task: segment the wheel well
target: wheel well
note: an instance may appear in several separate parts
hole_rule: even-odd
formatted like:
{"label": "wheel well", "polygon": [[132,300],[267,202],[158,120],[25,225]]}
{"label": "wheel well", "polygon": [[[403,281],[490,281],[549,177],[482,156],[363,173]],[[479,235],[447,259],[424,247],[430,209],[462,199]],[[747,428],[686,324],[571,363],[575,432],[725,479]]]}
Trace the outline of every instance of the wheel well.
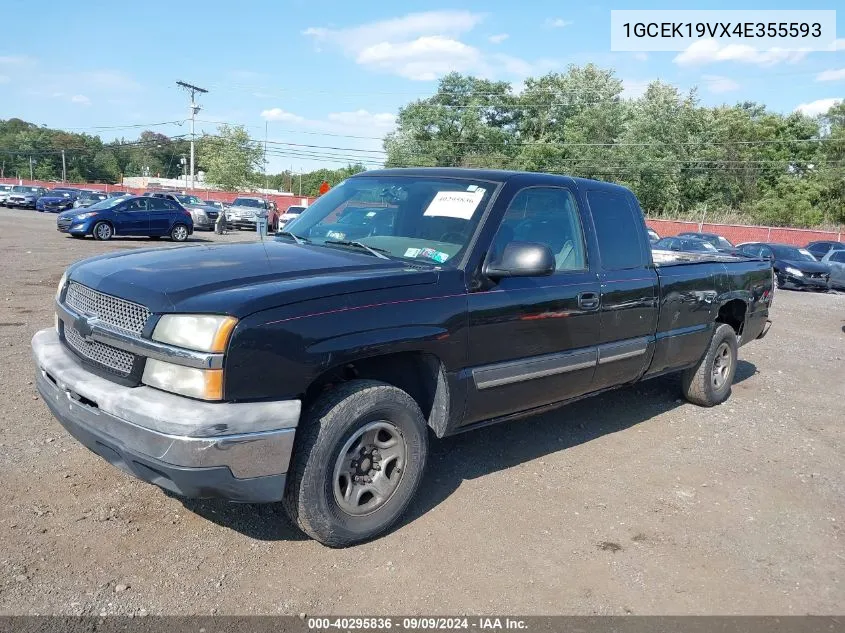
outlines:
{"label": "wheel well", "polygon": [[731,325],[735,331],[737,335],[741,335],[745,322],[747,304],[742,299],[734,299],[727,302],[720,307],[716,320],[717,322]]}
{"label": "wheel well", "polygon": [[441,361],[433,354],[418,352],[402,352],[393,354],[360,359],[328,370],[315,379],[308,388],[304,397],[303,408],[307,408],[324,392],[342,383],[357,379],[368,379],[381,381],[399,388],[406,392],[416,401],[428,423],[438,437],[442,437],[447,429],[449,418],[449,399],[448,386]]}

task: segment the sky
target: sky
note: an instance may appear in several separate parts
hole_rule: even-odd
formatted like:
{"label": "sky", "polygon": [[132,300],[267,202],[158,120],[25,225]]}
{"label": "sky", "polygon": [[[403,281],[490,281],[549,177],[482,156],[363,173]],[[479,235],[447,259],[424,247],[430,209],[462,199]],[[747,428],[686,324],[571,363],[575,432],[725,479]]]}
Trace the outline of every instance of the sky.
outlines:
{"label": "sky", "polygon": [[[4,16],[14,16],[15,29],[6,21],[0,46],[0,119],[18,117],[37,124],[100,135],[101,139],[134,138],[145,128],[171,135],[188,134],[188,95],[174,83],[181,80],[209,90],[201,98],[196,132],[214,133],[220,122],[244,125],[256,140],[270,139],[269,171],[304,171],[361,160],[372,167],[383,159],[381,138],[393,128],[398,109],[409,101],[434,94],[438,78],[451,70],[511,82],[517,88],[525,78],[591,62],[614,69],[625,85],[625,97],[641,95],[650,80],[661,79],[685,91],[697,85],[701,102],[708,106],[754,100],[783,113],[797,110],[817,115],[845,96],[845,39],[839,39],[833,51],[767,54],[744,47],[704,46],[680,52],[611,52],[610,47],[610,9],[670,9],[677,3],[615,0],[612,4],[493,0],[435,4],[413,0],[402,2],[334,2],[315,0],[174,3],[152,0],[127,8],[113,2],[56,3],[4,0]],[[834,9],[835,3],[766,1],[745,1],[743,9]],[[735,3],[709,0],[695,6],[701,9],[734,9]],[[845,9],[837,17],[837,36],[845,38]]]}

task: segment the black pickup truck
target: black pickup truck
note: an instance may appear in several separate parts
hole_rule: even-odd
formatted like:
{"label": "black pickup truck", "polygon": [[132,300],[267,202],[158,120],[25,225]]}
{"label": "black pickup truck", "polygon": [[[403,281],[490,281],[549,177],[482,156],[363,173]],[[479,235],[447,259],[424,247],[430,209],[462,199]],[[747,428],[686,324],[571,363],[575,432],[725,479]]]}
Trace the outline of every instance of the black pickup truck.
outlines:
{"label": "black pickup truck", "polygon": [[[244,244],[197,245],[114,253],[69,266],[56,291],[56,327],[37,332],[32,342],[39,392],[61,424],[84,445],[125,471],[179,495],[283,503],[300,529],[326,545],[345,546],[387,531],[407,507],[422,479],[430,435],[441,437],[544,410],[597,392],[679,370],[686,399],[703,406],[717,405],[729,397],[739,346],[766,334],[774,281],[770,262],[715,254],[652,253],[641,209],[630,190],[608,183],[545,174],[439,168],[371,171],[353,177],[330,190],[271,240]],[[367,232],[349,240],[346,209],[366,219]]]}

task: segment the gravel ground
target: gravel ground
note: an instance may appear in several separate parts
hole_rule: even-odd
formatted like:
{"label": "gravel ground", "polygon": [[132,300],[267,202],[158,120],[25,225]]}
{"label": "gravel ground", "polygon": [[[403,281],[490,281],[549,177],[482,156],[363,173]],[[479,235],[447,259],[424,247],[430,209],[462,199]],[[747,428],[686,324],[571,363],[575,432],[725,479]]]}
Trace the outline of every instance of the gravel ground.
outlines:
{"label": "gravel ground", "polygon": [[[149,246],[145,239],[126,239],[106,243],[72,240],[55,232],[55,216],[1,209],[0,214],[0,306],[0,614],[432,614],[436,613],[603,614],[838,614],[845,608],[843,401],[845,391],[845,295],[777,292],[770,336],[743,348],[732,398],[709,411],[680,401],[678,377],[666,377],[583,401],[552,413],[436,442],[422,490],[403,523],[392,533],[371,543],[344,550],[332,550],[306,539],[291,526],[279,505],[258,506],[181,500],[123,474],[69,438],[35,393],[28,341],[37,330],[51,325],[53,292],[64,267],[73,261],[107,251]],[[254,234],[238,233],[220,237],[202,233],[195,240],[254,240]]]}

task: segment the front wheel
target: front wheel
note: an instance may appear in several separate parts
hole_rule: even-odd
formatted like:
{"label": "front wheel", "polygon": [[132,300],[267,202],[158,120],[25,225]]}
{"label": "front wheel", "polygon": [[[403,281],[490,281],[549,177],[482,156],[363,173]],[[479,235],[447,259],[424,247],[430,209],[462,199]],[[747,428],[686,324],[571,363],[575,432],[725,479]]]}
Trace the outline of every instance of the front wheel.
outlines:
{"label": "front wheel", "polygon": [[92,232],[95,239],[102,241],[106,241],[110,239],[113,235],[113,228],[109,223],[101,221],[95,224]]}
{"label": "front wheel", "polygon": [[284,503],[291,517],[304,532],[324,545],[342,547],[370,539],[388,530],[405,511],[421,481],[427,456],[428,442],[426,422],[418,405],[406,392],[385,383],[368,380],[357,380],[342,385],[326,394],[312,407],[303,424],[298,429]]}
{"label": "front wheel", "polygon": [[188,237],[188,231],[187,227],[183,224],[176,224],[172,229],[170,235],[171,239],[176,242],[185,242]]}
{"label": "front wheel", "polygon": [[732,326],[720,323],[714,332],[707,350],[703,357],[697,365],[684,371],[682,375],[682,383],[684,395],[688,401],[701,406],[711,407],[723,402],[729,397],[733,380],[735,375],[738,357],[738,345],[737,336]]}

